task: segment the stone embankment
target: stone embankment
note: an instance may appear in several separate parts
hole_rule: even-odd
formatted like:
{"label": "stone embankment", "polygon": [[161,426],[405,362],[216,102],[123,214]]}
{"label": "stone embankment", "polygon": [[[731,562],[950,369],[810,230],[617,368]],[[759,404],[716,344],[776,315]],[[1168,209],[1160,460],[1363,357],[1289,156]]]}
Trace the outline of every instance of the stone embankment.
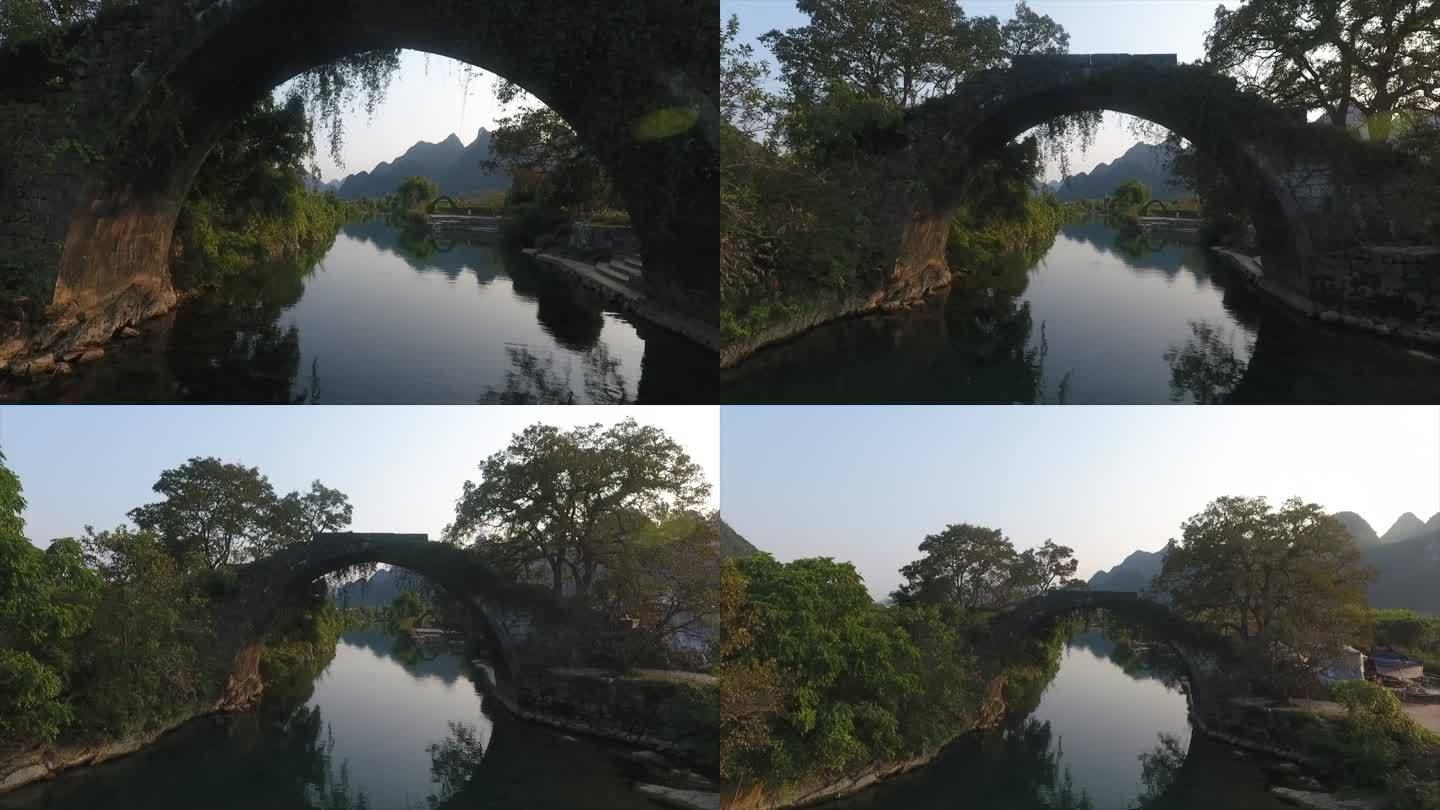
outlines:
{"label": "stone embankment", "polygon": [[1370,245],[1320,257],[1305,275],[1308,292],[1301,292],[1268,279],[1261,258],[1225,248],[1213,246],[1212,250],[1234,268],[1244,282],[1296,310],[1324,322],[1342,325],[1377,334],[1429,345],[1440,345],[1440,247]]}
{"label": "stone embankment", "polygon": [[572,223],[565,244],[523,250],[547,268],[563,273],[574,283],[599,295],[614,307],[715,351],[720,351],[718,312],[714,320],[699,318],[658,301],[648,293],[638,239],[629,227]]}
{"label": "stone embankment", "polygon": [[127,293],[107,306],[87,311],[77,307],[53,308],[33,318],[25,314],[10,320],[0,320],[0,372],[22,377],[71,373],[75,364],[92,362],[103,358],[109,344],[140,335],[139,328],[145,321],[162,316],[173,309],[181,297],[172,291],[161,294],[149,294],[132,287],[133,293]]}

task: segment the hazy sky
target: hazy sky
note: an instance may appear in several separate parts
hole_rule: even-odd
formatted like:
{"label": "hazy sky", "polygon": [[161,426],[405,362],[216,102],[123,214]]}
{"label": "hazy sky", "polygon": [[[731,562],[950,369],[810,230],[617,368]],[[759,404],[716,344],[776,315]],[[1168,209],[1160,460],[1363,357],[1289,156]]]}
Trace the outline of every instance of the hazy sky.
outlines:
{"label": "hazy sky", "polygon": [[151,489],[160,473],[194,456],[211,456],[260,468],[279,493],[306,488],[315,478],[348,494],[354,507],[353,531],[427,533],[435,540],[451,518],[465,479],[476,480],[479,461],[506,445],[512,434],[537,421],[560,426],[617,422],[628,416],[666,430],[702,466],[713,485],[718,479],[718,410],[715,406],[469,407],[137,407],[0,407],[0,449],[21,481],[28,504],[26,535],[43,545],[55,537],[79,535],[87,524],[103,530],[124,522],[129,509],[158,499]]}
{"label": "hazy sky", "polygon": [[878,599],[899,584],[898,568],[918,557],[920,540],[954,522],[999,528],[1022,550],[1050,539],[1075,548],[1081,578],[1114,566],[1135,549],[1159,550],[1183,522],[1221,495],[1267,496],[1274,505],[1295,494],[1333,511],[1356,511],[1382,533],[1406,510],[1426,520],[1440,509],[1440,408],[1434,407],[974,407],[723,407],[721,415],[721,511],[726,520],[752,543],[784,560],[821,555],[854,562]]}
{"label": "hazy sky", "polygon": [[[330,158],[328,141],[322,133],[317,138],[317,159],[323,180],[335,180],[360,171],[369,171],[382,161],[391,162],[418,141],[440,142],[454,132],[466,146],[474,140],[480,128],[493,128],[496,119],[512,113],[519,107],[520,101],[502,109],[494,99],[495,75],[475,69],[467,85],[463,63],[449,58],[409,50],[401,52],[401,68],[393,77],[384,103],[376,109],[373,118],[366,114],[362,99],[345,117],[344,169],[339,168]],[[276,91],[277,96],[283,98],[285,90],[283,86]]]}
{"label": "hazy sky", "polygon": [[[1219,0],[1029,0],[1030,9],[1055,19],[1070,35],[1070,53],[1175,53],[1182,63],[1203,57],[1205,32],[1209,29]],[[739,40],[750,43],[771,62],[772,73],[778,76],[778,67],[758,38],[770,30],[803,26],[809,18],[797,10],[794,0],[721,0],[722,18],[738,15],[741,23]],[[1119,114],[1106,113],[1104,125],[1089,150],[1071,149],[1071,172],[1087,171],[1099,163],[1113,161],[1137,142]],[[1003,22],[1013,17],[1014,0],[960,0],[968,16],[996,16]],[[1058,165],[1047,165],[1044,180],[1060,177]],[[1222,5],[1237,7],[1240,3],[1227,0]]]}

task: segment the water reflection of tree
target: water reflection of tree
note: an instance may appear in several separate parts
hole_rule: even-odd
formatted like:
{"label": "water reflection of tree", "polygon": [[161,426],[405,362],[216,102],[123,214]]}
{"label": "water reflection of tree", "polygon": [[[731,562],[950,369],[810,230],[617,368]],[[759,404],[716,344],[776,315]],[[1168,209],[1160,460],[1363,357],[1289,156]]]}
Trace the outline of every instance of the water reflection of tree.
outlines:
{"label": "water reflection of tree", "polygon": [[[507,373],[503,387],[489,387],[479,400],[481,404],[575,404],[578,400],[572,378],[574,369],[568,362],[565,367],[557,369],[555,354],[540,357],[525,346],[506,346],[512,367]],[[596,404],[623,404],[630,401],[628,383],[620,369],[622,361],[611,356],[607,344],[599,343],[579,356],[580,385],[587,401]]]}
{"label": "water reflection of tree", "polygon": [[219,290],[177,310],[167,360],[182,399],[197,401],[227,401],[283,404],[293,402],[292,389],[300,365],[299,332],[295,327],[281,328],[279,321],[284,311],[297,303],[303,294],[306,278],[318,264],[319,256],[307,255],[290,262],[271,265],[229,280]]}
{"label": "water reflection of tree", "polygon": [[[1245,376],[1249,364],[1236,353],[1229,331],[1221,331],[1207,322],[1189,321],[1191,336],[1182,347],[1172,346],[1162,354],[1171,370],[1170,395],[1172,401],[1181,402],[1188,395],[1196,404],[1222,404],[1228,401]],[[1253,350],[1253,343],[1247,337],[1244,354],[1248,357]]]}
{"label": "water reflection of tree", "polygon": [[1019,727],[1009,732],[1005,738],[1009,762],[1023,778],[1015,781],[1027,786],[1033,786],[1034,798],[1039,800],[1040,805],[1050,810],[1093,810],[1093,804],[1083,790],[1076,791],[1070,770],[1063,766],[1063,741],[1052,741],[1053,732],[1049,723],[1027,718]]}
{"label": "water reflection of tree", "polygon": [[425,748],[431,759],[431,780],[437,785],[436,792],[427,797],[427,802],[431,808],[438,808],[456,796],[465,788],[480,765],[485,752],[485,745],[475,727],[452,721],[449,725],[449,736]]}
{"label": "water reflection of tree", "polygon": [[1153,750],[1139,755],[1142,769],[1142,780],[1145,785],[1145,793],[1137,799],[1136,810],[1161,810],[1167,805],[1165,797],[1176,782],[1186,759],[1186,752],[1182,748],[1179,739],[1172,734],[1159,733],[1159,742]]}

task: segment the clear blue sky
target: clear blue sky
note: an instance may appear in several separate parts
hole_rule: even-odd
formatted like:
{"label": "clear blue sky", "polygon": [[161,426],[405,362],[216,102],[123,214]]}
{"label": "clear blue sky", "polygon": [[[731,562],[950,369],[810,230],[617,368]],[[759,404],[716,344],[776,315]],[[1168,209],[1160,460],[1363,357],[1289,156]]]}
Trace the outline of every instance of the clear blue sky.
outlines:
{"label": "clear blue sky", "polygon": [[[345,117],[344,169],[330,159],[328,141],[322,133],[317,138],[317,162],[324,180],[335,180],[360,171],[369,171],[382,161],[391,162],[418,141],[440,142],[453,133],[466,145],[471,144],[481,127],[493,129],[495,120],[516,111],[521,103],[534,103],[534,99],[524,98],[503,109],[494,99],[493,88],[497,80],[493,74],[474,69],[467,84],[464,63],[445,57],[407,50],[401,52],[401,68],[393,77],[384,103],[376,109],[373,118],[366,114],[362,99]],[[275,92],[283,100],[285,90],[283,86]]]}
{"label": "clear blue sky", "polygon": [[[1071,53],[1176,53],[1183,63],[1203,57],[1205,33],[1210,27],[1218,0],[1029,0],[1030,9],[1055,19],[1070,35]],[[778,76],[778,68],[758,38],[769,30],[803,26],[809,18],[797,10],[794,0],[721,0],[722,18],[738,15],[741,23],[739,40],[753,44],[771,63],[773,73]],[[1073,149],[1070,157],[1072,174],[1089,170],[1099,163],[1113,161],[1137,142],[1120,115],[1107,112],[1104,125],[1088,151]],[[1012,17],[1015,4],[1012,0],[962,0],[961,5],[969,16],[995,16],[1004,21]],[[1045,180],[1059,178],[1059,166],[1046,167]],[[1227,0],[1223,4],[1234,8],[1240,3]]]}
{"label": "clear blue sky", "polygon": [[506,444],[512,434],[537,421],[560,426],[618,422],[627,416],[663,428],[685,448],[715,484],[719,477],[717,406],[575,407],[534,406],[390,407],[162,407],[0,406],[0,448],[21,481],[28,502],[26,535],[41,545],[56,537],[79,535],[87,524],[103,530],[125,522],[127,510],[157,499],[151,488],[161,472],[195,456],[211,456],[260,468],[280,493],[306,488],[315,478],[348,494],[354,507],[353,531],[427,533],[434,539],[449,521],[465,480],[477,480],[477,463]]}
{"label": "clear blue sky", "polygon": [[1440,509],[1440,407],[1018,407],[731,407],[721,412],[721,513],[750,542],[784,560],[820,555],[854,562],[878,599],[899,584],[898,568],[917,557],[919,541],[950,523],[968,522],[1003,530],[1021,550],[1052,539],[1075,549],[1082,578],[1113,566],[1134,550],[1159,550],[1185,520],[1220,495],[1267,496],[1275,505],[1293,494],[1336,511],[1356,511],[1382,533],[1406,510],[1425,520]]}

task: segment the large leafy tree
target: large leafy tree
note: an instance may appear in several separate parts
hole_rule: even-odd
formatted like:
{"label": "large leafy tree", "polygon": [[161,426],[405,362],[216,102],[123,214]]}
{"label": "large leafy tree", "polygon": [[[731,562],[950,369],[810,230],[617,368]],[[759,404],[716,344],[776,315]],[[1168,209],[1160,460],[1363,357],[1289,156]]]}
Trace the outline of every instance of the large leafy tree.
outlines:
{"label": "large leafy tree", "polygon": [[1151,195],[1150,189],[1142,182],[1132,178],[1120,184],[1111,192],[1111,199],[1117,209],[1126,210],[1142,206],[1149,202]]}
{"label": "large leafy tree", "polygon": [[1062,27],[1048,16],[1037,14],[1023,2],[1017,4],[1013,18],[1002,26],[996,17],[969,18],[956,0],[800,0],[797,7],[811,18],[807,25],[782,31],[773,30],[762,37],[780,63],[782,77],[797,100],[812,101],[829,92],[835,83],[843,83],[865,97],[882,99],[904,108],[933,95],[947,93],[975,71],[996,67],[1015,55],[1068,52],[1069,37]]}
{"label": "large leafy tree", "polygon": [[55,540],[44,552],[32,545],[22,534],[24,526],[20,513],[25,504],[19,479],[6,465],[0,453],[0,738],[24,743],[53,740],[72,719],[72,711],[62,697],[70,662],[69,641],[84,632],[90,624],[100,583],[95,574],[85,568],[81,546],[72,539]]}
{"label": "large leafy tree", "polygon": [[782,564],[766,553],[759,553],[733,562],[745,589],[744,606],[727,606],[727,613],[742,620],[744,644],[728,641],[727,673],[748,675],[749,690],[724,695],[731,728],[742,729],[746,737],[721,748],[730,773],[759,775],[779,783],[809,770],[835,773],[860,762],[894,756],[903,749],[902,730],[895,714],[900,701],[918,687],[911,667],[920,654],[908,635],[875,605],[853,565],[824,558],[804,559]]}
{"label": "large leafy tree", "polygon": [[439,196],[439,187],[435,182],[424,176],[410,176],[397,187],[395,194],[396,206],[401,209],[414,209],[424,207]]}
{"label": "large leafy tree", "polygon": [[155,534],[177,560],[197,559],[211,569],[244,561],[252,547],[261,543],[272,524],[269,519],[276,502],[276,494],[268,479],[256,468],[222,461],[212,457],[196,457],[177,468],[163,471],[153,488],[164,500],[132,509],[128,515],[141,530]]}
{"label": "large leafy tree", "polygon": [[316,479],[307,493],[292,492],[277,500],[269,509],[267,525],[252,553],[258,556],[269,553],[292,543],[308,541],[315,533],[337,531],[350,525],[354,509],[345,493],[326,487]]}
{"label": "large leafy tree", "polygon": [[1440,5],[1430,0],[1246,0],[1237,8],[1218,7],[1206,41],[1206,62],[1278,103],[1304,110],[1321,110],[1335,125],[1344,125],[1351,106],[1365,115],[1372,139],[1388,140],[1396,113],[1413,113],[1428,117],[1440,109]]}
{"label": "large leafy tree", "polygon": [[656,515],[668,510],[695,508],[706,498],[710,489],[699,466],[663,430],[628,419],[607,429],[598,424],[566,430],[538,423],[513,436],[509,445],[480,463],[481,482],[465,482],[453,522],[443,532],[447,541],[459,544],[474,542],[493,559],[520,573],[542,564],[548,571],[551,587],[558,596],[569,582],[578,594],[588,594],[600,570],[616,554],[618,544]]}
{"label": "large leafy tree", "polygon": [[1321,635],[1330,644],[1354,635],[1373,571],[1365,566],[1347,530],[1321,507],[1293,497],[1276,510],[1263,498],[1221,497],[1181,525],[1181,537],[1169,545],[1154,589],[1169,594],[1173,608],[1187,616],[1234,634],[1243,640],[1268,639],[1295,646]]}
{"label": "large leafy tree", "polygon": [[1012,543],[1001,531],[967,524],[951,524],[940,533],[929,535],[918,546],[924,557],[903,567],[901,573],[907,581],[893,594],[898,602],[929,604],[949,603],[972,609],[999,604],[1007,598],[1020,560]]}
{"label": "large leafy tree", "polygon": [[717,516],[707,516],[691,510],[665,515],[634,532],[621,544],[609,563],[603,585],[604,596],[615,614],[629,617],[651,648],[662,648],[667,640],[702,626],[713,626],[720,608],[719,575],[720,554]]}
{"label": "large leafy tree", "polygon": [[179,467],[162,472],[153,489],[163,500],[132,509],[128,515],[138,528],[155,536],[184,568],[196,563],[212,569],[237,564],[272,552],[288,544],[306,541],[315,531],[332,531],[348,525],[353,510],[344,494],[314,481],[308,493],[293,493],[279,498],[267,477],[256,468],[208,457],[195,457]]}
{"label": "large leafy tree", "polygon": [[761,38],[777,57],[783,79],[797,99],[813,101],[823,96],[834,82],[844,83],[865,96],[884,99],[905,107],[932,93],[943,91],[978,66],[969,21],[955,0],[916,0],[907,3],[890,0],[799,0],[798,9],[810,17],[806,25],[782,31],[772,30]]}
{"label": "large leafy tree", "polygon": [[[537,186],[542,203],[558,207],[572,206],[591,207],[614,202],[613,189],[599,161],[578,135],[560,115],[545,106],[532,103],[523,106],[515,113],[497,120],[491,137],[490,157],[481,163],[490,172],[504,167],[519,179],[533,173],[543,178]],[[503,84],[497,90],[504,104],[518,96],[519,90],[513,85]]]}
{"label": "large leafy tree", "polygon": [[764,84],[770,77],[770,65],[756,56],[753,45],[746,43],[738,43],[739,15],[732,15],[727,21],[722,32],[721,55],[721,113],[725,123],[751,140],[763,140],[777,101]]}
{"label": "large leafy tree", "polygon": [[1044,594],[1056,588],[1069,586],[1079,565],[1072,548],[1057,544],[1048,538],[1041,546],[1025,550],[1018,555],[1015,571],[1012,581],[1019,592],[1026,595]]}

